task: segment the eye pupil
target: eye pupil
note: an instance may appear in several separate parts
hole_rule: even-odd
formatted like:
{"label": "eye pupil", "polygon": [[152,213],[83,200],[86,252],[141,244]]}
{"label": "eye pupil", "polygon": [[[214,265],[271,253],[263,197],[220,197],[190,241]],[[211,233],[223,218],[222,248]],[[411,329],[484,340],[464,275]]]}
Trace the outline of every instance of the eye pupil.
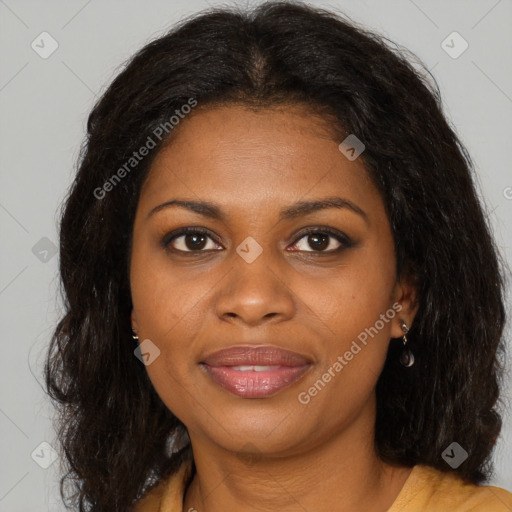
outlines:
{"label": "eye pupil", "polygon": [[[185,244],[189,250],[195,250],[202,249],[206,240],[206,236],[202,234],[189,234],[185,236]],[[191,244],[189,244],[189,240],[193,240]]]}
{"label": "eye pupil", "polygon": [[310,246],[316,249],[325,249],[329,244],[329,236],[327,235],[315,233],[308,236],[308,243],[310,243]]}

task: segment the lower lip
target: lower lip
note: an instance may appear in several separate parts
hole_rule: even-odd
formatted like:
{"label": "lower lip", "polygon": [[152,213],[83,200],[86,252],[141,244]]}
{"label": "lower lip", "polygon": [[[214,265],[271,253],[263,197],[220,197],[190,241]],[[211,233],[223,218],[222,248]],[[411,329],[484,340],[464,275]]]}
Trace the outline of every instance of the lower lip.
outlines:
{"label": "lower lip", "polygon": [[238,396],[245,398],[263,398],[268,397],[289,386],[295,382],[309,369],[310,365],[296,366],[292,367],[288,366],[281,366],[269,371],[244,371],[236,370],[228,366],[215,367],[204,364],[204,368],[213,381],[223,388]]}

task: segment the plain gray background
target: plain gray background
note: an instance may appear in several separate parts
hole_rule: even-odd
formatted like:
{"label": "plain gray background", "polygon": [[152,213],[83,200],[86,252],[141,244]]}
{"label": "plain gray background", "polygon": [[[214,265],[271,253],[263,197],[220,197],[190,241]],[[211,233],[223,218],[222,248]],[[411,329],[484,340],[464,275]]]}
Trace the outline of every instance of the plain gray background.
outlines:
{"label": "plain gray background", "polygon": [[[185,16],[222,2],[198,0],[118,1],[30,1],[0,0],[1,67],[0,72],[0,217],[2,237],[0,256],[0,297],[2,341],[0,416],[0,512],[63,510],[58,493],[58,462],[44,469],[39,465],[51,463],[51,449],[43,441],[57,447],[50,420],[51,409],[42,390],[42,364],[47,345],[59,315],[57,235],[58,209],[71,181],[89,110],[128,57],[148,41],[161,34]],[[500,247],[510,265],[512,261],[512,176],[510,165],[512,102],[512,0],[406,0],[380,1],[332,0],[309,3],[340,11],[416,53],[433,74],[441,87],[446,113],[475,161],[482,195]],[[496,452],[496,474],[491,483],[512,490],[512,418],[508,412]],[[510,408],[512,387],[509,375],[503,397]],[[53,45],[59,44],[55,52],[47,56]]]}

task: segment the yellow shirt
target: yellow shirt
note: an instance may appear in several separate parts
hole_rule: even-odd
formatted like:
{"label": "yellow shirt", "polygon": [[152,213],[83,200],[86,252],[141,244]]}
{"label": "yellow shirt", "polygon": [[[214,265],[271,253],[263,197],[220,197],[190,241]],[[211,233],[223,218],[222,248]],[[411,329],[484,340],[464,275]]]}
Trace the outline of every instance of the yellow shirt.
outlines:
{"label": "yellow shirt", "polygon": [[[387,512],[512,512],[512,494],[504,489],[491,486],[479,486],[465,483],[456,473],[446,473],[425,465],[415,465],[396,499]],[[137,504],[134,512],[188,512],[183,510],[183,499],[185,490],[192,477],[192,464],[188,462],[181,466],[178,472],[154,488],[141,500]]]}

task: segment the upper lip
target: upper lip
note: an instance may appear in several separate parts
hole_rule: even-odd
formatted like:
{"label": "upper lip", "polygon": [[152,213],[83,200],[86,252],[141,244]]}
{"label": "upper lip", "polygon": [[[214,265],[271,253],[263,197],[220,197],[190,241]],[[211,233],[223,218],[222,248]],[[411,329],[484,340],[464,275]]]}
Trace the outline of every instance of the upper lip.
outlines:
{"label": "upper lip", "polygon": [[245,365],[284,366],[303,366],[312,363],[308,358],[298,353],[278,347],[269,345],[251,346],[243,345],[233,346],[212,353],[200,361],[210,366],[241,366]]}

